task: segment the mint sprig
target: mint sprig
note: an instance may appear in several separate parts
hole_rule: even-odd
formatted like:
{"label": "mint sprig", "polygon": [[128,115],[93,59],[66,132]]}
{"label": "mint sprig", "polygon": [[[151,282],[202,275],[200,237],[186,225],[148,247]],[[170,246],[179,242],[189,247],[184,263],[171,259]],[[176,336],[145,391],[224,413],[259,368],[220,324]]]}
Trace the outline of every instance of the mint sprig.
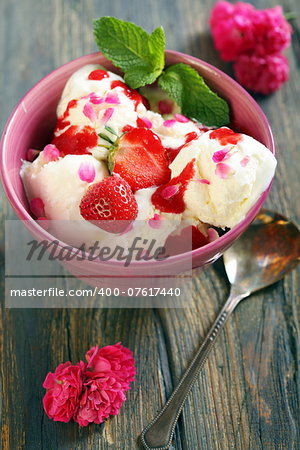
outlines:
{"label": "mint sprig", "polygon": [[221,126],[229,122],[229,108],[227,102],[221,98],[215,93],[211,91],[202,78],[195,69],[190,66],[183,63],[178,63],[167,68],[159,78],[158,83],[161,88],[168,93],[170,97],[180,105],[184,114],[192,119],[200,120],[204,124],[210,126]]}
{"label": "mint sprig", "polygon": [[103,54],[116,66],[125,72],[124,80],[132,88],[137,88],[154,82],[162,72],[165,64],[165,58],[164,54],[165,46],[165,36],[162,27],[158,28],[150,35],[140,27],[130,22],[126,22],[112,17],[104,17],[94,20],[94,32],[96,43]]}
{"label": "mint sprig", "polygon": [[162,27],[155,29],[151,35],[135,24],[111,17],[104,17],[94,20],[94,32],[96,43],[103,54],[117,67],[123,71],[126,84],[135,89],[152,83],[158,79],[158,84],[180,106],[183,114],[208,126],[221,126],[229,123],[229,108],[227,103],[215,93],[211,91],[197,71],[190,66],[180,63],[169,67],[164,70],[165,64],[165,35]]}

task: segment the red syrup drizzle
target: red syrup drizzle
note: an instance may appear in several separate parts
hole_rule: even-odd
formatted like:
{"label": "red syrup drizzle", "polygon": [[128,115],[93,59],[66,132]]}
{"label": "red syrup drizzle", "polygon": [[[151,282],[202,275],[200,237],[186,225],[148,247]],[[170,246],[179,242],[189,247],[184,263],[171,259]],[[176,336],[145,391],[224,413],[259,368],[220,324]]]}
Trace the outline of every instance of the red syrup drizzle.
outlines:
{"label": "red syrup drizzle", "polygon": [[176,234],[176,233],[169,235],[166,241],[165,246],[166,250],[166,254],[170,255],[174,255],[190,251],[196,249],[205,245],[209,243],[208,238],[203,235],[195,225],[189,225],[181,230],[180,234]]}
{"label": "red syrup drizzle", "polygon": [[88,80],[101,80],[105,78],[109,78],[109,76],[108,72],[104,70],[99,69],[91,72],[88,77]]}
{"label": "red syrup drizzle", "polygon": [[74,99],[70,101],[69,102],[65,111],[62,116],[61,116],[57,119],[56,126],[54,132],[55,133],[56,131],[64,129],[65,127],[70,125],[70,121],[67,121],[66,119],[69,115],[70,109],[76,107],[78,102],[78,101]]}
{"label": "red syrup drizzle", "polygon": [[89,150],[97,146],[98,140],[98,136],[94,128],[87,126],[82,127],[76,126],[70,126],[66,131],[52,140],[52,144],[56,146],[59,150],[62,157],[68,154],[74,154],[78,155],[91,153]]}
{"label": "red syrup drizzle", "polygon": [[170,163],[175,159],[178,154],[187,144],[193,140],[197,139],[198,135],[196,132],[191,132],[185,135],[185,143],[179,147],[175,149],[170,148],[166,148],[168,159]]}
{"label": "red syrup drizzle", "polygon": [[[194,168],[195,159],[192,159],[186,166],[180,174],[172,179],[166,184],[159,187],[156,190],[152,195],[151,199],[154,206],[159,210],[163,212],[179,214],[185,211],[186,206],[184,200],[184,194],[186,190],[187,186],[189,182],[193,177],[195,173],[195,166]],[[177,192],[169,198],[164,198],[163,191],[170,186],[177,186],[178,188]]]}
{"label": "red syrup drizzle", "polygon": [[136,124],[138,128],[146,128],[145,123],[143,120],[138,117],[136,121]]}
{"label": "red syrup drizzle", "polygon": [[133,102],[135,106],[135,111],[140,103],[144,103],[143,98],[136,90],[130,88],[124,83],[120,81],[116,80],[113,80],[111,84],[111,89],[113,89],[117,87],[119,87],[123,88],[124,92],[125,95]]}
{"label": "red syrup drizzle", "polygon": [[221,129],[214,130],[210,133],[209,138],[212,139],[217,139],[222,146],[224,146],[230,144],[235,145],[242,139],[242,135],[239,133],[237,133],[230,129],[226,128],[219,128]]}

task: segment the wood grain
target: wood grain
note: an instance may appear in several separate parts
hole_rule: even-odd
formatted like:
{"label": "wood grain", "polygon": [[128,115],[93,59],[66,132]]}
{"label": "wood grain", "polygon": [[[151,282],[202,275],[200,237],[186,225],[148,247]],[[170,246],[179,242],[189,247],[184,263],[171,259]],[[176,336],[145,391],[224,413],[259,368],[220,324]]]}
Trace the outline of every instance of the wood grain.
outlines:
{"label": "wood grain", "polygon": [[[0,391],[1,446],[4,450],[25,449],[139,449],[138,435],[168,398],[228,294],[228,287],[222,264],[218,263],[194,275],[193,307],[184,309],[52,309],[11,310],[1,307],[0,334],[0,364],[1,384]],[[240,449],[300,449],[299,318],[299,270],[287,276],[283,281],[243,302],[227,325],[186,403],[176,431],[173,448],[189,450]],[[231,64],[222,62],[213,47],[207,23],[213,0],[202,2],[195,0],[130,0],[85,0],[46,0],[34,1],[0,0],[0,58],[1,108],[0,127],[1,131],[13,107],[32,85],[53,69],[74,58],[96,50],[91,31],[91,18],[111,15],[135,22],[149,30],[161,24],[165,27],[168,48],[185,52],[201,58],[232,74]],[[137,378],[119,416],[108,421],[105,426],[91,426],[80,429],[74,423],[62,424],[51,422],[42,411],[43,380],[47,372],[64,360],[78,361],[92,344],[106,345],[119,341],[132,349],[137,360]],[[277,142],[278,168],[276,179],[266,205],[296,220],[300,218],[299,177],[300,71],[299,0],[285,0],[281,3],[286,11],[295,11],[293,43],[287,52],[291,69],[290,81],[277,93],[267,98],[256,97],[270,121]],[[1,192],[1,260],[3,293],[4,235],[4,220],[15,216]],[[256,0],[254,5],[264,7],[276,5],[276,0]]]}

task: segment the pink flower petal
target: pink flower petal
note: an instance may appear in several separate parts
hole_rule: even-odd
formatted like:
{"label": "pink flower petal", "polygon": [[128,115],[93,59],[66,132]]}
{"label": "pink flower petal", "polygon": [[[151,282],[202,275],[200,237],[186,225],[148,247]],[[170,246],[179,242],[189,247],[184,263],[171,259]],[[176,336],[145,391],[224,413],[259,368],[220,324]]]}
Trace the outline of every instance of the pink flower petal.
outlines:
{"label": "pink flower petal", "polygon": [[245,157],[240,161],[240,165],[243,167],[246,167],[250,160],[250,158],[251,157],[247,156]]}
{"label": "pink flower petal", "polygon": [[167,199],[168,199],[174,196],[179,190],[179,186],[177,185],[172,185],[168,186],[164,189],[161,192],[161,194],[162,198]]}
{"label": "pink flower petal", "polygon": [[226,147],[214,153],[212,157],[213,162],[217,163],[227,159],[231,156],[227,154],[233,148],[231,147]]}
{"label": "pink flower petal", "polygon": [[176,122],[176,120],[172,119],[170,120],[165,120],[163,123],[164,126],[166,127],[170,127],[174,126],[174,125]]}
{"label": "pink flower petal", "polygon": [[203,184],[210,185],[210,181],[204,178],[195,180],[196,181],[199,183]]}
{"label": "pink flower petal", "polygon": [[92,106],[90,103],[86,103],[83,109],[83,114],[89,119],[93,122],[97,121],[97,115]]}
{"label": "pink flower petal", "polygon": [[210,227],[207,231],[208,237],[209,242],[212,242],[219,238],[219,234],[218,233],[215,229],[211,228]]}
{"label": "pink flower petal", "polygon": [[38,156],[40,154],[40,150],[30,148],[30,150],[29,148],[26,154],[26,157],[27,161],[33,162]]}
{"label": "pink flower petal", "polygon": [[114,93],[108,93],[105,98],[105,103],[114,104],[120,104],[120,102],[118,94]]}
{"label": "pink flower petal", "polygon": [[95,177],[96,174],[94,165],[90,163],[86,162],[82,162],[79,167],[78,172],[79,178],[83,181],[90,183],[94,181]]}
{"label": "pink flower petal", "polygon": [[100,104],[104,102],[104,98],[100,98],[96,93],[92,92],[89,96],[90,102],[93,104]]}
{"label": "pink flower petal", "polygon": [[148,223],[150,227],[154,229],[158,229],[160,228],[162,223],[162,219],[160,215],[155,213],[153,217],[154,218],[149,219]]}
{"label": "pink flower petal", "polygon": [[45,215],[44,207],[44,203],[42,199],[37,197],[38,198],[33,198],[30,202],[30,209],[34,216],[39,217],[44,217]]}
{"label": "pink flower petal", "polygon": [[179,122],[184,123],[189,122],[189,119],[185,116],[181,114],[176,113],[175,115],[174,113],[174,118]]}
{"label": "pink flower petal", "polygon": [[58,160],[60,153],[56,146],[51,144],[49,144],[45,146],[42,153],[44,158],[47,162]]}
{"label": "pink flower petal", "polygon": [[139,119],[144,124],[145,128],[151,129],[152,127],[152,123],[147,117],[144,117]]}
{"label": "pink flower petal", "polygon": [[232,168],[228,165],[224,163],[218,163],[216,166],[215,173],[217,176],[223,179],[229,178],[228,177],[232,171]]}
{"label": "pink flower petal", "polygon": [[110,119],[114,112],[114,108],[110,108],[106,109],[102,117],[101,122],[103,123],[107,123],[109,119]]}

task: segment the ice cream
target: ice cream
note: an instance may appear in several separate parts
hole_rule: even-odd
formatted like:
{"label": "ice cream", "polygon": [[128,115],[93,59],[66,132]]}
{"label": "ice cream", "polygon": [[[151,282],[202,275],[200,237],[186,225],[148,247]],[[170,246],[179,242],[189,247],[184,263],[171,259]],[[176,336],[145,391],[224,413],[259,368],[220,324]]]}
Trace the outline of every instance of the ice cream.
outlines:
{"label": "ice cream", "polygon": [[190,161],[194,161],[195,173],[188,183],[184,196],[186,206],[184,216],[197,218],[216,227],[231,228],[243,219],[262,193],[267,189],[274,174],[276,166],[276,160],[272,153],[262,144],[251,137],[243,134],[234,133],[225,127],[218,130],[208,131],[187,145],[184,150],[180,152],[171,164],[172,178],[178,176]]}
{"label": "ice cream", "polygon": [[[271,152],[263,145],[251,137],[233,132],[227,128],[212,130],[183,116],[177,106],[168,110],[171,100],[163,97],[162,104],[153,111],[149,109],[149,102],[137,92],[127,87],[122,78],[98,65],[87,65],[73,74],[66,84],[57,108],[57,123],[52,140],[33,162],[24,161],[21,170],[21,176],[32,211],[36,218],[46,218],[54,221],[55,235],[69,244],[78,245],[84,240],[88,245],[97,240],[103,245],[111,245],[112,240],[125,248],[137,236],[148,240],[155,239],[156,247],[163,246],[171,233],[179,236],[183,227],[193,227],[193,238],[196,232],[203,236],[196,241],[202,245],[211,239],[210,227],[232,228],[242,219],[269,184],[274,174],[276,161]],[[131,225],[121,232],[113,234],[90,220],[120,220],[126,218]],[[132,205],[132,212],[127,210],[129,198]],[[109,188],[108,177],[115,177]],[[92,198],[90,208],[86,198]],[[156,104],[160,103],[158,96]]]}

